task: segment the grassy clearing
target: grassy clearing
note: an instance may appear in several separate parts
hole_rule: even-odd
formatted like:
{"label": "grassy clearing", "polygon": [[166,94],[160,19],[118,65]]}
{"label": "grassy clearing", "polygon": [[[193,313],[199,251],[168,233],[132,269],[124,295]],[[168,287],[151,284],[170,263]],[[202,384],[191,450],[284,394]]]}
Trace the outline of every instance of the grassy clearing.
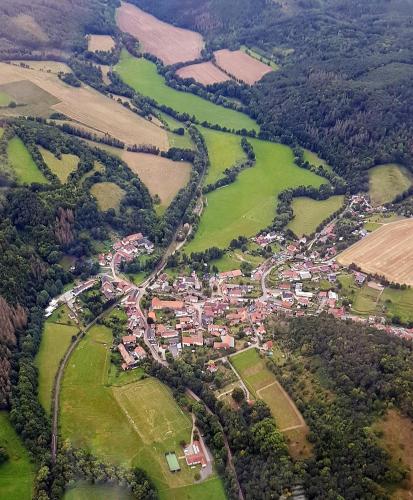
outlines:
{"label": "grassy clearing", "polygon": [[19,137],[14,137],[8,142],[7,153],[9,161],[16,174],[19,181],[26,184],[35,183],[45,184],[48,182],[41,171],[38,168],[26,147]]}
{"label": "grassy clearing", "polygon": [[245,159],[245,155],[241,147],[241,138],[238,136],[201,127],[200,130],[205,139],[208,151],[210,161],[210,165],[204,183],[207,184],[213,183],[223,176],[224,170]]}
{"label": "grassy clearing", "polygon": [[122,51],[120,62],[116,65],[115,70],[125,82],[135,90],[156,100],[158,103],[166,105],[181,113],[188,113],[190,116],[194,115],[201,122],[205,121],[227,127],[231,129],[239,130],[244,128],[248,130],[258,130],[258,125],[250,118],[246,115],[230,109],[219,106],[190,93],[182,92],[178,91],[167,86],[162,76],[157,73],[157,69],[155,64],[143,58],[139,59],[135,58],[125,51]]}
{"label": "grassy clearing", "polygon": [[257,256],[253,256],[248,253],[238,250],[236,251],[227,251],[220,259],[212,261],[210,265],[214,265],[218,268],[219,272],[224,272],[239,269],[242,263],[243,262],[247,262],[256,267],[264,261],[263,257]]}
{"label": "grassy clearing", "polygon": [[94,184],[91,188],[91,193],[96,199],[100,210],[105,211],[110,209],[119,210],[120,203],[126,192],[116,184],[111,182],[102,182]]}
{"label": "grassy clearing", "polygon": [[295,165],[292,150],[286,146],[256,139],[250,139],[255,151],[257,161],[254,167],[244,170],[239,174],[236,182],[208,194],[207,199],[207,204],[200,221],[199,227],[194,239],[186,247],[186,253],[201,251],[212,246],[223,248],[227,247],[231,240],[241,235],[251,236],[270,224],[274,217],[279,193],[287,188],[302,185],[311,185],[317,187],[326,182],[325,179]]}
{"label": "grassy clearing", "polygon": [[67,182],[69,175],[77,169],[79,158],[78,156],[71,154],[62,154],[61,160],[54,156],[55,155],[43,147],[39,147],[39,150],[45,162],[50,169],[59,179],[63,183]]}
{"label": "grassy clearing", "polygon": [[413,322],[413,289],[399,290],[390,288],[386,288],[380,298],[380,302],[382,303],[387,315],[399,317],[403,322]]}
{"label": "grassy clearing", "polygon": [[5,448],[9,456],[9,460],[0,466],[0,497],[6,500],[30,500],[32,497],[32,493],[34,477],[34,468],[30,461],[29,455],[12,426],[9,420],[7,412],[0,412],[0,446]]}
{"label": "grassy clearing", "polygon": [[303,153],[304,161],[308,161],[309,164],[315,167],[319,167],[320,166],[324,167],[327,171],[332,171],[331,167],[328,165],[326,161],[322,159],[315,153],[309,150],[304,148]]}
{"label": "grassy clearing", "polygon": [[60,362],[69,346],[71,342],[72,336],[78,333],[78,327],[62,324],[58,324],[49,320],[45,324],[39,351],[36,357],[36,365],[39,371],[39,376],[38,380],[39,386],[39,400],[47,413],[51,408],[51,401],[53,385],[54,381]]}
{"label": "grassy clearing", "polygon": [[300,237],[304,235],[309,235],[313,233],[319,225],[342,206],[344,202],[344,196],[333,196],[326,200],[316,200],[306,197],[295,198],[292,203],[294,218],[288,225],[288,227],[296,236]]}
{"label": "grassy clearing", "polygon": [[72,488],[67,491],[64,496],[64,500],[132,500],[134,497],[128,489],[110,485],[101,485],[94,484],[94,485],[83,482],[79,482]]}
{"label": "grassy clearing", "polygon": [[187,131],[186,130],[183,136],[170,132],[167,133],[170,146],[171,147],[173,147],[185,149],[194,149],[194,145]]}
{"label": "grassy clearing", "polygon": [[403,192],[411,186],[412,182],[412,176],[407,169],[400,165],[396,164],[383,164],[370,169],[369,172],[369,191],[371,200],[373,205],[378,206],[393,201],[395,197]]}
{"label": "grassy clearing", "polygon": [[274,70],[280,69],[279,68],[279,66],[273,61],[267,57],[259,53],[257,49],[253,49],[248,47],[244,45],[240,46],[240,50],[244,52],[248,55],[261,62],[268,65],[269,66]]}
{"label": "grassy clearing", "polygon": [[10,104],[12,100],[8,94],[4,92],[0,91],[0,106],[7,106]]}

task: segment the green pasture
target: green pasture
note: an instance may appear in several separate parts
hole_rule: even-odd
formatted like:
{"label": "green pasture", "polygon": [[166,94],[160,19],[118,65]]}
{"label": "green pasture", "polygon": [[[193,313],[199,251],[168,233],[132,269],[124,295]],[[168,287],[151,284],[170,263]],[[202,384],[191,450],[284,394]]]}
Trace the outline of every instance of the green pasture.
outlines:
{"label": "green pasture", "polygon": [[179,135],[171,132],[167,132],[168,138],[169,143],[170,147],[174,147],[184,149],[194,149],[194,145],[187,131],[188,130],[185,130],[185,134],[182,136]]}
{"label": "green pasture", "polygon": [[0,466],[0,497],[5,500],[32,500],[32,495],[33,483],[35,474],[34,467],[30,461],[29,455],[11,424],[7,413],[1,410],[0,415],[0,447],[4,447],[10,458]]}
{"label": "green pasture", "polygon": [[0,106],[5,107],[3,106],[8,106],[11,102],[12,100],[8,94],[2,91],[0,91]]}
{"label": "green pasture", "polygon": [[215,182],[224,175],[224,170],[231,167],[245,159],[245,154],[241,146],[241,137],[236,135],[200,127],[200,130],[205,140],[207,146],[210,164],[204,183],[206,185]]}
{"label": "green pasture", "polygon": [[321,166],[330,171],[332,170],[325,160],[321,159],[317,154],[307,149],[303,148],[303,153],[304,161],[308,161],[309,164],[315,167],[317,167]]}
{"label": "green pasture", "polygon": [[327,181],[308,170],[302,169],[295,165],[293,153],[289,147],[283,145],[255,139],[250,139],[256,155],[256,163],[254,167],[242,171],[234,183],[207,194],[207,204],[202,215],[197,233],[194,238],[186,247],[186,253],[201,251],[214,246],[221,248],[227,247],[232,239],[241,235],[252,236],[272,222],[276,214],[276,208],[279,193],[288,188],[303,185],[309,185],[318,187]]}
{"label": "green pasture", "polygon": [[385,288],[380,298],[380,302],[381,302],[387,315],[392,316],[398,316],[403,322],[413,322],[413,289],[400,290],[391,288]]}
{"label": "green pasture", "polygon": [[371,168],[369,171],[369,192],[372,204],[378,206],[387,203],[392,202],[396,196],[402,193],[412,185],[412,174],[403,166],[396,164],[384,164]]}
{"label": "green pasture", "polygon": [[117,486],[106,484],[91,484],[84,482],[79,482],[74,487],[67,490],[63,498],[65,500],[131,500],[135,498],[128,489]]}
{"label": "green pasture", "polygon": [[51,152],[43,147],[39,147],[39,150],[46,164],[49,168],[59,179],[63,183],[67,182],[69,175],[77,169],[79,158],[78,156],[70,154],[62,154],[60,160]]}
{"label": "green pasture", "polygon": [[219,259],[211,261],[211,265],[214,265],[218,268],[219,272],[225,272],[234,270],[240,268],[242,262],[246,262],[250,263],[254,268],[261,264],[264,260],[264,258],[260,256],[251,255],[250,253],[244,252],[240,250],[232,251],[229,250],[224,253],[224,255]]}
{"label": "green pasture", "polygon": [[344,204],[344,196],[340,195],[341,196],[333,196],[326,200],[316,200],[306,197],[295,198],[292,203],[292,207],[294,215],[294,219],[288,224],[288,228],[298,237],[314,233],[317,227],[332,214],[338,210]]}
{"label": "green pasture", "polygon": [[136,91],[155,100],[159,103],[167,106],[181,113],[187,113],[191,116],[195,116],[200,122],[206,121],[213,124],[218,124],[225,127],[236,130],[246,129],[258,131],[259,127],[251,118],[244,114],[215,104],[190,93],[178,91],[166,85],[163,77],[157,72],[157,68],[155,64],[143,58],[137,59],[124,50],[121,54],[120,62],[115,66],[115,70],[127,85],[131,87]]}
{"label": "green pasture", "polygon": [[280,69],[279,68],[279,66],[273,61],[259,52],[258,49],[253,49],[248,47],[244,45],[240,46],[240,50],[244,52],[251,57],[269,66],[274,70]]}
{"label": "green pasture", "polygon": [[101,183],[96,183],[91,187],[90,192],[96,199],[100,210],[105,211],[110,209],[119,210],[120,203],[123,198],[126,192],[116,184],[112,182],[99,182]]}
{"label": "green pasture", "polygon": [[42,335],[41,345],[38,353],[36,357],[36,365],[39,371],[39,376],[38,380],[39,386],[38,390],[39,396],[39,400],[47,413],[51,408],[51,401],[53,385],[54,381],[60,362],[68,348],[71,342],[72,336],[78,333],[78,327],[62,324],[58,324],[50,321],[46,321]]}
{"label": "green pasture", "polygon": [[26,184],[35,183],[45,184],[48,182],[41,171],[38,168],[26,147],[19,137],[14,137],[8,142],[7,151],[8,159],[19,181]]}

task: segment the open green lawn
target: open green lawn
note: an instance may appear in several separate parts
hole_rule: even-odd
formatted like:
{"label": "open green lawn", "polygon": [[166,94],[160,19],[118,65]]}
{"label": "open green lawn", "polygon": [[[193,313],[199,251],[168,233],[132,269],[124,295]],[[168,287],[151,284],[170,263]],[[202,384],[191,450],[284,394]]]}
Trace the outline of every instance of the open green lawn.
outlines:
{"label": "open green lawn", "polygon": [[292,203],[294,218],[288,225],[288,227],[296,236],[300,237],[304,235],[309,235],[313,233],[319,225],[342,206],[344,202],[344,196],[333,196],[326,200],[316,200],[306,197],[295,198]]}
{"label": "open green lawn", "polygon": [[303,153],[304,161],[308,161],[312,166],[317,167],[322,166],[327,170],[331,171],[332,170],[325,160],[321,159],[317,154],[307,149],[303,149]]}
{"label": "open green lawn", "polygon": [[128,489],[119,487],[118,486],[97,484],[89,484],[85,482],[79,482],[72,488],[67,491],[64,496],[64,500],[131,500],[135,498]]}
{"label": "open green lawn", "polygon": [[235,182],[229,185],[207,194],[207,204],[202,215],[197,233],[194,238],[185,248],[186,253],[201,251],[214,246],[221,248],[227,247],[231,240],[241,235],[251,236],[270,224],[276,215],[276,207],[279,193],[287,188],[302,185],[311,185],[317,187],[326,182],[323,178],[294,164],[293,150],[286,146],[256,139],[250,139],[256,155],[256,166],[242,171]]}
{"label": "open green lawn", "polygon": [[115,70],[125,82],[136,91],[157,101],[158,103],[163,104],[181,113],[187,113],[191,116],[195,115],[200,122],[206,121],[213,124],[218,124],[225,127],[236,130],[246,129],[258,131],[259,127],[251,118],[242,113],[216,105],[193,94],[178,91],[166,85],[163,77],[159,75],[155,64],[143,58],[139,59],[134,57],[124,50],[121,54],[120,62],[116,65]]}
{"label": "open green lawn", "polygon": [[9,460],[0,466],[0,498],[7,500],[32,500],[32,493],[34,477],[34,467],[30,461],[29,455],[12,426],[7,413],[3,411],[0,414],[0,446],[5,448],[9,456]]}
{"label": "open green lawn", "polygon": [[170,473],[164,457],[166,451],[174,450],[181,457],[180,439],[189,440],[191,432],[191,422],[189,417],[183,413],[174,400],[169,389],[156,379],[149,378],[133,382],[127,379],[113,386],[109,385],[113,378],[109,376],[112,335],[109,329],[101,325],[92,327],[73,354],[66,369],[61,396],[61,426],[63,438],[69,438],[73,444],[90,450],[97,456],[110,462],[141,467],[146,470],[160,491],[161,498],[174,498],[174,488],[188,486],[188,499],[198,499],[198,489],[203,485],[192,485],[194,470],[190,469],[180,460],[182,470],[176,474]]}
{"label": "open green lawn", "polygon": [[399,290],[390,288],[386,288],[380,298],[380,301],[383,305],[387,314],[391,316],[398,316],[403,322],[413,322],[413,289]]}
{"label": "open green lawn", "polygon": [[46,412],[49,412],[51,408],[51,401],[53,385],[54,381],[60,362],[69,346],[71,342],[72,336],[78,334],[78,327],[65,324],[58,324],[48,320],[45,324],[39,351],[36,357],[36,365],[39,371],[39,399]]}
{"label": "open green lawn", "polygon": [[0,91],[0,106],[8,106],[12,100],[8,94],[2,91]]}
{"label": "open green lawn", "polygon": [[393,201],[395,197],[403,192],[411,186],[412,182],[412,174],[408,172],[408,170],[402,166],[397,164],[383,164],[370,169],[369,172],[369,192],[373,206],[378,206]]}
{"label": "open green lawn", "polygon": [[209,155],[210,165],[204,183],[205,185],[213,183],[223,176],[224,170],[245,159],[245,154],[241,146],[241,139],[239,136],[200,127],[200,130],[205,139]]}
{"label": "open green lawn", "polygon": [[49,168],[59,179],[63,183],[67,182],[69,175],[77,169],[79,158],[78,156],[70,154],[62,154],[61,160],[54,156],[54,154],[48,150],[42,147],[39,147],[39,150],[45,162]]}
{"label": "open green lawn", "polygon": [[219,259],[211,261],[210,265],[214,265],[218,268],[219,272],[224,272],[239,269],[243,261],[245,261],[256,267],[265,260],[260,256],[250,255],[249,253],[243,252],[240,249],[235,251],[228,251]]}
{"label": "open green lawn", "polygon": [[44,184],[48,182],[47,180],[34,162],[24,143],[18,137],[14,137],[8,142],[7,153],[9,161],[17,176],[19,182],[28,184],[33,183],[37,183]]}
{"label": "open green lawn", "polygon": [[112,182],[101,182],[93,185],[90,190],[91,193],[96,199],[100,210],[105,211],[112,209],[118,210],[121,202],[126,192],[116,184]]}
{"label": "open green lawn", "polygon": [[187,131],[184,132],[186,133],[182,136],[171,132],[167,132],[169,141],[170,147],[173,147],[185,149],[194,149],[194,145]]}

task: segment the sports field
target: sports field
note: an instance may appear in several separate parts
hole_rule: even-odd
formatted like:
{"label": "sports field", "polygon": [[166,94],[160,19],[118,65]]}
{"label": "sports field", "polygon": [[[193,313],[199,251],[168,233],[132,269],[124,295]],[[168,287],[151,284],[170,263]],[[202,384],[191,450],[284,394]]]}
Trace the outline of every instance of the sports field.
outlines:
{"label": "sports field", "polygon": [[124,81],[136,91],[146,96],[153,98],[159,103],[168,106],[181,113],[186,113],[191,116],[195,116],[200,122],[206,121],[213,124],[218,124],[231,129],[240,130],[244,128],[248,130],[259,130],[258,125],[249,117],[242,113],[216,105],[193,94],[176,90],[166,85],[164,79],[157,71],[156,65],[150,61],[143,58],[139,59],[134,57],[124,50],[121,54],[120,62],[115,66],[115,70]]}
{"label": "sports field", "polygon": [[413,175],[404,167],[397,164],[383,164],[370,169],[369,172],[369,193],[373,206],[378,206],[387,203],[392,202],[396,196],[402,193],[412,185]]}
{"label": "sports field", "polygon": [[365,272],[384,276],[390,281],[402,284],[413,285],[413,219],[406,219],[400,221],[387,224],[384,225],[350,247],[343,252],[337,257],[337,261],[343,265],[348,266],[353,263],[357,265]]}
{"label": "sports field", "polygon": [[195,237],[186,247],[186,253],[201,251],[213,246],[223,248],[227,247],[232,239],[240,235],[251,236],[271,223],[275,216],[278,194],[286,188],[302,185],[311,185],[317,187],[326,182],[326,180],[305,169],[300,168],[294,164],[293,150],[286,146],[256,139],[250,139],[256,155],[256,163],[254,167],[242,171],[235,182],[227,186],[207,194],[207,205],[204,211]]}
{"label": "sports field", "polygon": [[59,179],[63,183],[67,182],[69,175],[77,169],[79,158],[78,156],[71,154],[62,154],[60,160],[51,152],[43,147],[39,147],[39,150],[45,162],[49,168]]}
{"label": "sports field", "polygon": [[316,200],[306,197],[295,198],[292,203],[294,218],[287,226],[296,236],[300,237],[304,235],[309,235],[313,233],[319,225],[342,206],[344,201],[344,196],[333,196],[326,200]]}
{"label": "sports field", "polygon": [[205,140],[207,146],[210,164],[204,183],[206,185],[216,181],[224,175],[224,170],[231,167],[245,159],[245,154],[241,146],[241,138],[237,135],[216,131],[202,127],[199,128]]}
{"label": "sports field", "polygon": [[100,210],[105,211],[111,209],[118,210],[121,202],[126,192],[116,184],[111,182],[99,182],[101,183],[96,183],[91,187],[90,192],[96,199]]}
{"label": "sports field", "polygon": [[4,447],[9,456],[9,460],[0,466],[0,486],[1,498],[5,500],[31,500],[34,477],[35,476],[34,467],[31,463],[27,452],[11,424],[6,412],[0,411],[0,447]]}
{"label": "sports field", "polygon": [[25,184],[37,183],[44,184],[48,182],[41,171],[38,168],[26,147],[19,137],[14,137],[8,142],[7,151],[8,159],[12,167],[16,174],[18,181]]}

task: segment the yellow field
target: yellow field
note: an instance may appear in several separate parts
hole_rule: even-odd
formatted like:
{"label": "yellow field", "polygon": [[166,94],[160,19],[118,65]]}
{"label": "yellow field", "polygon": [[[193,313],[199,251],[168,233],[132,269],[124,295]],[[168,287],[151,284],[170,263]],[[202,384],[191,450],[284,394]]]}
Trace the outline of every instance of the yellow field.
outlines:
{"label": "yellow field", "polygon": [[88,35],[88,50],[91,52],[95,52],[99,51],[108,52],[112,50],[115,46],[115,43],[112,37],[108,35]]}
{"label": "yellow field", "polygon": [[103,182],[94,184],[91,188],[91,193],[96,199],[100,210],[105,211],[112,209],[118,210],[120,203],[122,199],[126,192],[114,183],[110,182]]}
{"label": "yellow field", "polygon": [[69,175],[77,169],[79,158],[78,156],[71,154],[63,154],[61,159],[56,158],[51,152],[39,146],[39,150],[46,164],[50,169],[59,179],[63,183],[67,182]]}
{"label": "yellow field", "polygon": [[[86,86],[76,88],[63,83],[55,74],[37,70],[27,69],[4,63],[0,63],[0,85],[12,84],[6,90],[16,102],[33,105],[28,109],[24,106],[7,111],[16,114],[30,114],[34,113],[49,116],[51,112],[60,112],[72,119],[100,133],[107,134],[120,140],[129,145],[138,144],[152,144],[163,150],[168,149],[169,145],[167,133],[148,121],[131,112],[115,101]],[[19,83],[20,92],[17,100],[13,94],[16,82]],[[26,89],[21,89],[21,82],[26,82]],[[37,94],[34,100],[32,95],[37,93]]]}
{"label": "yellow field", "polygon": [[384,276],[390,281],[402,284],[413,285],[413,218],[386,224],[356,243],[339,255],[337,259],[340,264],[347,266],[353,263],[357,265],[365,272]]}
{"label": "yellow field", "polygon": [[191,169],[191,164],[186,162],[177,162],[158,156],[141,153],[136,153],[125,151],[122,154],[122,158],[128,165],[131,170],[136,173],[148,189],[152,196],[158,195],[160,197],[162,206],[167,207],[171,202],[181,188],[185,187],[189,180]]}

